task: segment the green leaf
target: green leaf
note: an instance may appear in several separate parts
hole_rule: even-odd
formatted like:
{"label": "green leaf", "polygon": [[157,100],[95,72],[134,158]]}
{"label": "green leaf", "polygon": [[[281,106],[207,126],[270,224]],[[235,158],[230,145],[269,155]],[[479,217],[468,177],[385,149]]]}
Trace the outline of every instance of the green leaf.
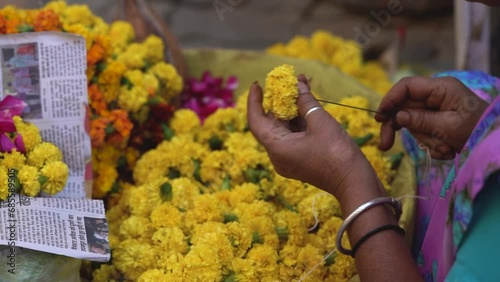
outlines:
{"label": "green leaf", "polygon": [[105,129],[105,133],[108,135],[113,134],[115,132],[115,128],[110,124],[107,124]]}
{"label": "green leaf", "polygon": [[245,175],[245,179],[249,182],[256,184],[259,183],[259,173],[256,169],[252,168],[247,168],[244,173]]}
{"label": "green leaf", "polygon": [[252,245],[256,243],[263,244],[264,242],[263,237],[257,232],[253,232],[252,235]]}
{"label": "green leaf", "polygon": [[288,240],[289,232],[287,227],[276,227],[275,230],[280,240],[280,241],[284,241]]}
{"label": "green leaf", "polygon": [[171,201],[173,197],[172,188],[172,186],[167,182],[165,182],[165,183],[161,185],[160,190],[163,202],[164,201]]}
{"label": "green leaf", "polygon": [[209,145],[211,150],[215,151],[217,150],[221,150],[223,145],[223,143],[221,139],[217,136],[212,136],[209,140]]}
{"label": "green leaf", "polygon": [[294,212],[298,212],[298,211],[294,206],[289,203],[288,202],[285,198],[281,196],[277,196],[275,199],[278,203],[282,205],[287,209]]}
{"label": "green leaf", "polygon": [[39,179],[38,180],[40,184],[42,187],[48,182],[49,178],[43,175],[39,175]]}
{"label": "green leaf", "polygon": [[133,86],[132,82],[127,78],[126,77],[122,77],[120,83],[122,86],[126,86],[128,88],[126,89],[131,89]]}
{"label": "green leaf", "polygon": [[335,251],[334,253],[328,256],[325,261],[325,266],[329,266],[334,264],[335,262],[336,256],[337,258],[337,254]]}
{"label": "green leaf", "polygon": [[161,126],[161,127],[163,131],[164,140],[170,141],[174,136],[175,135],[172,129],[169,128],[166,124],[162,123]]}
{"label": "green leaf", "polygon": [[395,170],[396,169],[400,166],[402,160],[404,155],[403,153],[396,153],[398,154],[394,154],[389,157],[389,161],[391,164],[391,169]]}
{"label": "green leaf", "polygon": [[231,123],[227,123],[226,125],[225,123],[225,127],[226,131],[231,132],[229,133],[233,132],[236,132],[236,130],[235,126]]}
{"label": "green leaf", "polygon": [[222,278],[221,282],[237,282],[238,280],[236,275],[232,270],[230,273]]}
{"label": "green leaf", "polygon": [[125,156],[120,156],[117,162],[117,167],[120,168],[125,168],[127,165],[127,160]]}
{"label": "green leaf", "polygon": [[228,214],[224,214],[224,223],[234,222],[238,222],[239,219],[236,214],[230,213],[226,213]]}
{"label": "green leaf", "polygon": [[363,137],[354,138],[355,143],[360,147],[361,147],[369,142],[374,136],[371,132]]}
{"label": "green leaf", "polygon": [[221,188],[222,192],[224,190],[230,190],[231,188],[231,177],[228,175],[226,175],[222,184]]}
{"label": "green leaf", "polygon": [[169,179],[176,179],[181,177],[181,175],[180,171],[176,169],[171,167],[170,169],[169,167],[169,173],[168,175]]}
{"label": "green leaf", "polygon": [[198,182],[202,183],[201,177],[200,174],[201,164],[200,160],[194,159],[193,158],[194,167],[194,171],[193,176]]}
{"label": "green leaf", "polygon": [[105,62],[99,62],[101,63],[97,63],[96,67],[96,71],[99,73],[104,71],[106,69],[107,65]]}
{"label": "green leaf", "polygon": [[23,25],[19,25],[18,28],[19,33],[29,32],[33,32],[34,31],[34,27],[26,24],[21,24]]}
{"label": "green leaf", "polygon": [[118,182],[117,182],[113,183],[113,184],[110,192],[113,193],[118,193],[120,188],[120,186]]}

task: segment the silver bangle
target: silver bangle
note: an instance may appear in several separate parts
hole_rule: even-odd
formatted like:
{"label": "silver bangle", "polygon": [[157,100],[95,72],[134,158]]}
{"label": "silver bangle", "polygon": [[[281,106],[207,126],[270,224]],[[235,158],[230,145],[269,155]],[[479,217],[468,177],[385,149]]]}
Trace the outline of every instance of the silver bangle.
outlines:
{"label": "silver bangle", "polygon": [[342,241],[343,235],[350,224],[358,217],[363,213],[372,208],[379,205],[388,204],[392,206],[394,213],[398,220],[398,222],[400,218],[402,213],[402,206],[401,202],[397,199],[389,197],[381,197],[370,201],[362,205],[350,214],[344,221],[340,227],[337,234],[336,241],[336,247],[339,252],[346,255],[352,255],[352,250],[345,249],[342,245]]}

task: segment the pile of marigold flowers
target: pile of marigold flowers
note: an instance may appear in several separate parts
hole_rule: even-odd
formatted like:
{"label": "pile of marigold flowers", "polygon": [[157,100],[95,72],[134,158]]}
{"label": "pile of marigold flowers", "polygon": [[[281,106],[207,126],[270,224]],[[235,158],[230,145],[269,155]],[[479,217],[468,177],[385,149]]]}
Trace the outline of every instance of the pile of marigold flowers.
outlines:
{"label": "pile of marigold flowers", "polygon": [[118,21],[109,25],[101,18],[94,15],[86,5],[69,5],[64,1],[52,1],[39,10],[28,10],[18,9],[13,6],[5,6],[0,11],[0,34],[9,34],[26,32],[55,31],[72,33],[86,38],[87,56],[87,70],[89,98],[90,133],[93,149],[94,197],[100,198],[117,188],[117,182],[120,171],[129,170],[134,163],[146,139],[153,138],[157,131],[156,124],[167,123],[175,108],[170,103],[171,99],[179,95],[183,87],[183,81],[174,67],[164,61],[164,44],[158,36],[150,36],[143,42],[136,42],[133,28],[128,22]]}
{"label": "pile of marigold flowers", "polygon": [[385,95],[390,89],[392,84],[382,66],[377,61],[364,62],[361,48],[357,42],[350,40],[346,40],[340,37],[334,35],[327,31],[319,30],[312,34],[310,38],[303,36],[296,36],[287,43],[278,43],[269,47],[266,51],[271,54],[292,57],[321,61],[326,64],[332,65],[338,68],[345,73],[355,78],[368,87],[380,94]]}
{"label": "pile of marigold flowers", "polygon": [[53,195],[62,191],[66,184],[69,174],[68,166],[63,161],[63,155],[60,149],[55,145],[51,143],[43,141],[38,128],[33,124],[24,121],[20,116],[25,106],[24,102],[8,95],[4,100],[0,102],[1,123],[0,128],[0,201],[5,200],[16,193],[20,193],[32,197],[36,197],[42,192],[49,195]]}
{"label": "pile of marigold flowers", "polygon": [[[110,240],[113,258],[111,264],[103,264],[93,272],[93,281],[196,281],[201,279],[205,281],[291,281],[298,280],[316,265],[320,265],[303,281],[348,281],[357,273],[352,257],[335,252],[322,261],[335,247],[334,238],[342,220],[339,205],[335,198],[310,185],[279,176],[275,171],[264,149],[249,132],[246,117],[246,95],[241,95],[233,108],[219,109],[202,123],[194,111],[187,109],[177,110],[169,124],[173,136],[140,157],[133,170],[133,184],[121,183],[121,188],[110,200],[111,206],[107,213],[110,226]],[[391,158],[385,156],[373,145],[378,134],[377,126],[368,115],[364,116],[352,109],[326,105],[325,109],[344,124],[347,130],[357,141],[387,188],[394,176]],[[368,101],[361,97],[350,97],[341,101],[358,106],[367,106]],[[348,239],[344,238],[344,244],[349,245]]]}

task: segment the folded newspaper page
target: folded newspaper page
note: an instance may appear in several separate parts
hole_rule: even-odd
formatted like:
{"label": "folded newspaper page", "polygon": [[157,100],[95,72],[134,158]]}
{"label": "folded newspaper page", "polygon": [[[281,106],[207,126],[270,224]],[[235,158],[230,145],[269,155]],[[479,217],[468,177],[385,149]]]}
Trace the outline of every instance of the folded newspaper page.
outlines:
{"label": "folded newspaper page", "polygon": [[86,129],[86,107],[88,100],[86,69],[86,46],[84,38],[66,33],[43,32],[41,33],[26,33],[0,36],[1,73],[0,78],[0,100],[7,95],[12,95],[24,101],[28,105],[23,115],[25,120],[33,123],[39,127],[43,139],[57,145],[63,152],[64,160],[68,165],[70,172],[67,185],[64,190],[54,197],[79,199],[91,196],[91,141]]}
{"label": "folded newspaper page", "polygon": [[20,247],[87,260],[102,262],[110,261],[110,249],[108,235],[108,228],[103,201],[99,200],[77,199],[43,198],[33,198],[18,194],[12,194],[6,201],[0,202],[0,221],[3,228],[0,228],[0,245],[4,245],[9,247],[14,258],[16,254],[16,247]]}
{"label": "folded newspaper page", "polygon": [[103,202],[99,200],[90,200],[91,192],[91,145],[87,127],[87,110],[88,98],[86,70],[86,41],[81,37],[65,33],[48,33],[28,33],[0,36],[0,100],[7,95],[12,95],[26,102],[28,106],[23,114],[24,119],[38,126],[43,139],[56,145],[63,151],[63,157],[69,168],[70,174],[65,189],[53,198],[32,198],[22,195],[11,193],[6,201],[0,202],[0,248],[4,254],[7,247],[15,262],[16,248],[19,247],[81,259],[104,262],[110,259],[108,229]]}

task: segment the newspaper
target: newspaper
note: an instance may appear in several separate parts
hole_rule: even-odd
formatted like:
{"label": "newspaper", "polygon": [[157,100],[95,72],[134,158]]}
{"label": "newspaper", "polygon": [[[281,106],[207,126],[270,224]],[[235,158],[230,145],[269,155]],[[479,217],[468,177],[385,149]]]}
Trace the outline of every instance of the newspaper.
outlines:
{"label": "newspaper", "polygon": [[[7,260],[15,265],[16,248],[19,247],[81,259],[104,262],[110,259],[108,229],[103,201],[87,199],[91,197],[91,145],[88,133],[87,112],[88,98],[86,68],[86,46],[84,38],[66,33],[30,33],[0,36],[0,100],[7,95],[12,95],[26,102],[28,106],[23,114],[25,120],[33,123],[39,127],[43,140],[54,143],[62,150],[64,160],[68,165],[70,172],[67,184],[63,191],[54,197],[33,198],[17,194],[10,188],[8,200],[0,202],[0,252],[8,251]],[[15,181],[15,174],[9,174],[9,183]]]}
{"label": "newspaper", "polygon": [[0,245],[8,246],[15,266],[16,247],[20,247],[87,260],[102,262],[110,261],[110,250],[108,234],[108,224],[106,219],[104,206],[101,200],[51,198],[33,198],[18,194],[12,194],[7,201],[0,202],[0,221],[3,226],[0,230]]}
{"label": "newspaper", "polygon": [[12,95],[26,102],[27,106],[23,115],[24,119],[37,125],[40,129],[43,140],[54,143],[63,151],[64,162],[68,164],[70,172],[67,185],[63,191],[59,193],[54,197],[79,199],[91,196],[91,143],[86,128],[88,98],[86,68],[86,46],[84,38],[66,33],[44,32],[40,33],[26,33],[0,36],[1,73],[0,78],[0,100],[7,95]]}

